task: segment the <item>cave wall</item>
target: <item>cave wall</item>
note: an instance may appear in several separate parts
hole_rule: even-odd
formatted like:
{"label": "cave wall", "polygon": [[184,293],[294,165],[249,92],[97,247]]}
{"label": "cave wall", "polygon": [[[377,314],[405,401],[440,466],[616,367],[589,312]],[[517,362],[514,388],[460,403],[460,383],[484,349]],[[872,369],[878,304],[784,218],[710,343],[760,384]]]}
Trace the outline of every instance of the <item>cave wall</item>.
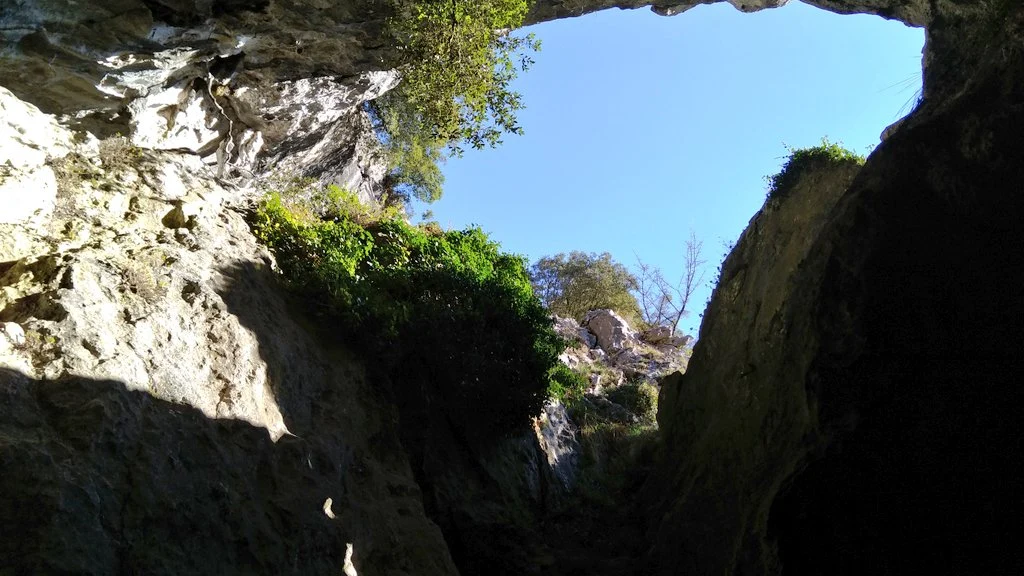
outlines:
{"label": "cave wall", "polygon": [[245,218],[259,187],[234,185],[196,153],[139,147],[122,137],[102,140],[73,130],[0,87],[0,148],[5,155],[0,174],[0,573],[7,574],[417,574],[457,574],[440,530],[425,514],[420,490],[401,444],[395,405],[365,372],[363,360],[316,337],[309,317],[289,300],[269,253],[255,240]]}
{"label": "cave wall", "polygon": [[[465,551],[504,543],[478,527],[503,523],[509,508],[545,502],[535,475],[509,472],[538,464],[538,453],[513,441],[503,456],[468,456],[441,424],[422,453],[403,448],[395,406],[367,381],[357,360],[317,342],[290,308],[243,220],[247,207],[274,170],[345,184],[370,201],[379,191],[384,168],[359,105],[396,85],[397,75],[380,69],[380,23],[365,3],[292,0],[206,2],[34,0],[4,3],[0,13],[3,161],[0,170],[0,351],[4,425],[0,449],[2,479],[0,571],[102,573],[125,571],[225,572],[449,574],[457,572],[439,530],[425,515],[420,486],[428,488],[427,512],[449,524],[448,540]],[[1004,537],[1019,516],[1019,399],[1011,380],[1020,364],[1020,258],[1022,94],[1020,8],[1010,1],[814,0],[811,4],[841,13],[871,13],[927,28],[924,101],[880,146],[861,170],[809,174],[789,203],[757,217],[726,266],[687,374],[666,381],[662,398],[663,456],[645,493],[650,509],[651,564],[661,573],[794,573],[1017,572],[1020,558]],[[534,22],[651,2],[540,0],[529,17]],[[132,159],[120,166],[100,145],[123,133]],[[676,15],[702,2],[653,2],[659,14]],[[775,0],[731,1],[746,11],[785,4]],[[70,173],[81,181],[73,194],[60,190]],[[166,539],[147,537],[159,524]]]}
{"label": "cave wall", "polygon": [[[648,488],[654,522],[654,554],[659,573],[794,574],[1017,573],[1023,560],[1007,534],[1021,513],[1019,424],[1022,414],[1019,374],[1024,305],[1018,291],[1024,276],[1021,258],[1024,173],[1019,157],[1022,146],[1021,13],[1015,6],[998,21],[949,18],[938,29],[943,41],[928,48],[937,73],[921,105],[882,143],[824,216],[820,230],[799,226],[807,252],[784,277],[762,285],[755,279],[780,272],[774,249],[753,240],[768,222],[785,225],[782,211],[758,215],[726,262],[686,375],[666,381],[659,415],[667,453]],[[812,182],[807,193],[828,192],[835,182]]]}

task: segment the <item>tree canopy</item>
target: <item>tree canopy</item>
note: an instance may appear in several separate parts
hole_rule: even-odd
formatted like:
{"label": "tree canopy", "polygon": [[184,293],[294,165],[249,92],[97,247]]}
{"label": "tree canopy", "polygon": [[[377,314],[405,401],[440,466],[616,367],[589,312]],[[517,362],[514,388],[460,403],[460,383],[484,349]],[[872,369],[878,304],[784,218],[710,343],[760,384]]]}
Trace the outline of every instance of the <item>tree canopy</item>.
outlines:
{"label": "tree canopy", "polygon": [[533,62],[529,53],[540,49],[533,35],[516,35],[512,31],[521,25],[530,5],[527,0],[391,0],[387,29],[395,48],[389,65],[400,70],[402,81],[397,87],[368,106],[390,160],[390,172],[386,183],[395,199],[406,201],[414,198],[428,203],[441,197],[443,178],[438,165],[449,154],[461,155],[465,144],[477,149],[500,144],[504,133],[522,134],[516,115],[523,107],[522,96],[509,87],[520,71],[526,71]]}
{"label": "tree canopy", "polygon": [[580,320],[587,311],[600,308],[611,308],[634,324],[641,319],[640,309],[633,292],[638,289],[637,278],[623,265],[615,261],[609,253],[598,254],[574,251],[568,254],[563,253],[539,259],[530,269],[530,277],[535,293],[552,313]]}

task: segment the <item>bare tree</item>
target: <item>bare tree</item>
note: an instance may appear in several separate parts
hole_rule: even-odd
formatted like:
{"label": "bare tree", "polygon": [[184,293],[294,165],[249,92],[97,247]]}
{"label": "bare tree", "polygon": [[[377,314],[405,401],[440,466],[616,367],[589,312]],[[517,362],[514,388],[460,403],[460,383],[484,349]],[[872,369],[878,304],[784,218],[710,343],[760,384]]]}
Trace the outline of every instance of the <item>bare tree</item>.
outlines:
{"label": "bare tree", "polygon": [[644,319],[651,327],[661,325],[668,326],[674,335],[681,318],[688,314],[688,306],[691,297],[703,280],[705,274],[703,266],[707,261],[702,259],[703,242],[696,237],[695,233],[691,230],[690,235],[685,244],[684,269],[678,281],[674,284],[668,282],[659,268],[646,264],[637,257],[639,274],[637,274],[638,298]]}

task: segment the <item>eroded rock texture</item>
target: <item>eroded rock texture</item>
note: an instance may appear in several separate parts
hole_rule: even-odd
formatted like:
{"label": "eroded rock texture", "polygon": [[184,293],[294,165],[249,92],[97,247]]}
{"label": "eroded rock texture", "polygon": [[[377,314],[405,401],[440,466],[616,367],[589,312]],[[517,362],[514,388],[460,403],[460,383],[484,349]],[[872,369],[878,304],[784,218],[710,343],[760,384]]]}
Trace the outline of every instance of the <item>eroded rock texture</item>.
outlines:
{"label": "eroded rock texture", "polygon": [[268,254],[253,238],[244,216],[255,189],[225,183],[198,155],[137,147],[125,138],[98,140],[60,128],[54,119],[0,89],[2,109],[18,111],[0,119],[6,157],[0,193],[19,201],[0,226],[0,570],[14,574],[166,574],[341,573],[346,565],[360,574],[456,574],[441,532],[424,514],[420,492],[399,441],[395,407],[364,374],[361,361],[316,339],[287,301]]}

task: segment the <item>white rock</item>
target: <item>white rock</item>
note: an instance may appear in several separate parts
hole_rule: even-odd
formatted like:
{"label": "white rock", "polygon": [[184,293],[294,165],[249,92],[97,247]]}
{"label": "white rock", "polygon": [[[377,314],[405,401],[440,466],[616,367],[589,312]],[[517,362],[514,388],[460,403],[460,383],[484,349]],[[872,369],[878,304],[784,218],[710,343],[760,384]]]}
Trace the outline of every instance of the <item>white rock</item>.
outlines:
{"label": "white rock", "polygon": [[588,312],[584,318],[583,324],[596,336],[598,345],[606,352],[610,354],[621,351],[625,347],[634,345],[638,340],[636,331],[631,328],[626,320],[610,309],[600,309]]}
{"label": "white rock", "polygon": [[34,220],[40,220],[51,214],[56,204],[57,184],[54,172],[49,166],[43,165],[32,170],[6,170],[0,165],[0,224],[16,224]]}
{"label": "white rock", "polygon": [[4,334],[9,342],[16,347],[24,346],[26,342],[26,336],[24,330],[19,324],[12,322],[7,322],[3,323],[0,323],[0,333]]}
{"label": "white rock", "polygon": [[0,86],[0,223],[21,223],[33,219],[41,219],[51,212],[55,204],[57,188],[54,172],[45,163],[49,160],[65,156],[72,148],[71,133],[59,125],[52,116],[43,113],[36,107],[20,100],[9,91]]}
{"label": "white rock", "polygon": [[209,96],[204,92],[193,89],[191,82],[184,82],[165,89],[151,91],[147,96],[134,99],[128,106],[131,117],[131,140],[134,145],[145,148],[169,150],[186,150],[195,153],[205,150],[208,154],[212,152],[211,147],[224,137],[220,127],[225,121],[217,111]]}

